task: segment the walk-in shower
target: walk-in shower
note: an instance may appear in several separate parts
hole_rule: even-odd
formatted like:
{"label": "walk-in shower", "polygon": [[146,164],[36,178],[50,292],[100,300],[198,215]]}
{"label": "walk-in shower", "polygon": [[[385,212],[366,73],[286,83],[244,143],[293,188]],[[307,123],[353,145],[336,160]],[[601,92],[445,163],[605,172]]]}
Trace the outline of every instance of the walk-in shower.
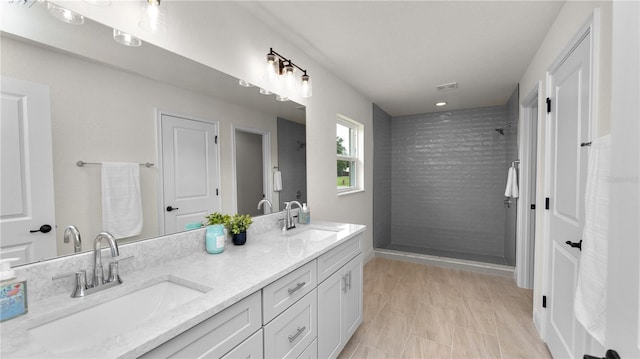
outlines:
{"label": "walk-in shower", "polygon": [[516,206],[507,207],[504,203],[507,171],[512,161],[517,160],[517,88],[509,103],[504,105],[406,116],[391,117],[378,107],[374,107],[374,247],[379,250],[458,259],[510,266],[515,266],[515,248]]}

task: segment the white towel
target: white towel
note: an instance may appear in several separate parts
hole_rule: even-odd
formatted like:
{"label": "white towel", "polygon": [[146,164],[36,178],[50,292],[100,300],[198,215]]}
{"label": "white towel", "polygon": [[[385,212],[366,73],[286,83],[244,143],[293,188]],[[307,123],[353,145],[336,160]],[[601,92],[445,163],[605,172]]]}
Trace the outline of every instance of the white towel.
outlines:
{"label": "white towel", "polygon": [[507,183],[504,196],[507,197],[518,198],[519,194],[518,183],[517,172],[516,168],[513,166],[509,168],[507,178]]}
{"label": "white towel", "polygon": [[135,163],[103,163],[101,180],[102,182],[102,218],[103,230],[112,234],[116,239],[130,237],[138,235],[142,232],[143,224],[139,169],[139,164]]}
{"label": "white towel", "polygon": [[604,346],[606,317],[607,269],[609,217],[610,155],[610,134],[593,141],[589,150],[585,196],[585,217],[582,238],[582,248],[578,273],[578,279],[574,304],[574,313],[589,334]]}
{"label": "white towel", "polygon": [[273,183],[274,191],[281,191],[282,189],[282,175],[280,171],[276,171],[274,172]]}

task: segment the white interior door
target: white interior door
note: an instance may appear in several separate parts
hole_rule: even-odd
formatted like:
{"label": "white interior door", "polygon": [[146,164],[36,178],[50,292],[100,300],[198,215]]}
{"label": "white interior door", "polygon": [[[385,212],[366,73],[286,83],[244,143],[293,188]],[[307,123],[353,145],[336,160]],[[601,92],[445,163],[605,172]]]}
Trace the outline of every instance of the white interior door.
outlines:
{"label": "white interior door", "polygon": [[[15,257],[21,258],[18,264],[56,256],[54,200],[50,103],[48,86],[5,77],[1,78],[1,127],[0,131],[1,197],[0,223],[1,235],[0,256],[4,258]],[[42,227],[43,231],[37,231]]]}
{"label": "white interior door", "polygon": [[194,120],[165,114],[161,114],[160,119],[162,150],[162,167],[163,201],[161,210],[163,214],[161,220],[164,224],[164,233],[173,233],[185,230],[186,224],[203,222],[205,216],[213,212],[220,211],[219,178],[219,160],[217,138],[218,131],[217,124]]}
{"label": "white interior door", "polygon": [[581,357],[584,351],[586,333],[580,323],[575,319],[573,307],[580,256],[580,251],[564,242],[580,242],[584,221],[584,198],[588,147],[581,146],[581,142],[588,142],[590,137],[591,99],[591,36],[590,31],[550,74],[548,91],[551,102],[549,147],[550,153],[549,175],[550,181],[549,193],[550,275],[548,279],[548,335],[547,342],[552,355],[557,358],[572,357]]}

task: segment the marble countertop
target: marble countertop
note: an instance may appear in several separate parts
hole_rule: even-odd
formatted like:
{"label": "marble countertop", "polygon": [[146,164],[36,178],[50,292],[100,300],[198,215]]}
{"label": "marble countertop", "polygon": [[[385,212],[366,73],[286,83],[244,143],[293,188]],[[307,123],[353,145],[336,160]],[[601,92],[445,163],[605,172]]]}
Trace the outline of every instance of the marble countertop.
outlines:
{"label": "marble countertop", "polygon": [[[223,253],[212,255],[199,251],[191,255],[134,273],[127,271],[126,262],[121,265],[122,285],[81,298],[70,298],[70,294],[56,296],[39,302],[29,303],[29,314],[1,324],[1,357],[6,358],[28,357],[33,358],[134,358],[141,355],[221,311],[279,278],[365,230],[363,225],[315,222],[311,225],[302,225],[285,233],[278,230],[248,237],[246,244],[242,246],[226,245]],[[78,348],[71,348],[63,353],[52,353],[30,333],[30,329],[81,310],[86,309],[167,279],[187,283],[192,287],[202,290],[203,294],[157,318],[140,323],[133,329],[112,337],[107,337],[98,345],[87,347],[80,343]],[[340,230],[321,240],[294,236],[309,228]],[[75,343],[74,338],[69,337],[70,343]]]}

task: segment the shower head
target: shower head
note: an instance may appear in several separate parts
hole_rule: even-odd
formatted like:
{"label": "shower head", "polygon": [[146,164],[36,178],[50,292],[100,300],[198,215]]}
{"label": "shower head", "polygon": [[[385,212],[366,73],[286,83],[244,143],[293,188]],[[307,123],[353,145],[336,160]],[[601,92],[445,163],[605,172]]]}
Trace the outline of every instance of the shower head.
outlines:
{"label": "shower head", "polygon": [[508,123],[503,126],[504,127],[494,129],[498,134],[499,132],[499,134],[504,136],[504,130],[508,127],[512,125],[509,123]]}

